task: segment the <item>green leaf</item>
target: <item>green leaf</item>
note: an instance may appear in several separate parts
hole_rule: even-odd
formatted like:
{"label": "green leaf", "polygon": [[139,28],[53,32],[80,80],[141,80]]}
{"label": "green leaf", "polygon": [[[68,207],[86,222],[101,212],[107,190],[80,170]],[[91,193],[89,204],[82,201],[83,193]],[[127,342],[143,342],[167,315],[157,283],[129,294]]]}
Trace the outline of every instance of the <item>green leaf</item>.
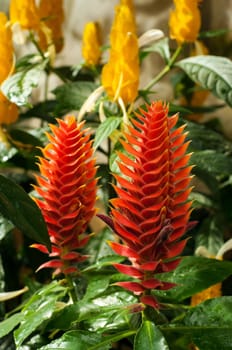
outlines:
{"label": "green leaf", "polygon": [[77,330],[75,331],[70,331],[66,333],[60,338],[54,341],[47,345],[40,348],[40,350],[61,350],[72,350],[70,349],[77,350],[91,350],[98,349],[98,347],[96,347],[100,342],[101,346],[100,350],[108,350],[110,347],[110,342],[107,341],[107,344],[102,344],[102,339],[103,341],[105,337],[99,334],[87,331],[83,331]]}
{"label": "green leaf", "polygon": [[232,106],[232,63],[230,59],[224,57],[208,55],[204,55],[200,56],[196,56],[184,59],[175,64],[177,66],[184,70],[189,77],[195,82],[204,88],[210,90],[214,95],[223,100],[230,106]]}
{"label": "green leaf", "polygon": [[4,337],[6,335],[12,331],[21,321],[23,317],[24,316],[20,313],[17,313],[15,314],[1,322],[0,323],[0,338]]}
{"label": "green leaf", "polygon": [[2,216],[0,214],[0,241],[4,238],[9,231],[11,231],[14,226],[11,222]]}
{"label": "green leaf", "polygon": [[60,285],[55,281],[49,285],[44,287],[36,292],[25,305],[21,311],[22,319],[19,327],[14,331],[15,342],[18,347],[23,343],[25,339],[29,336],[44,322],[49,320],[53,314],[56,309],[56,301],[66,294],[67,290],[66,288]]}
{"label": "green leaf", "polygon": [[16,73],[11,76],[2,84],[1,88],[3,92],[8,98],[12,102],[20,106],[27,106],[27,107],[31,106],[28,99],[32,92],[33,88],[37,87],[43,70],[47,62],[42,63],[37,65],[32,68]]}
{"label": "green leaf", "polygon": [[152,45],[147,47],[142,50],[142,52],[147,53],[155,52],[160,54],[161,56],[165,61],[166,62],[168,62],[170,58],[169,41],[170,40],[166,37],[160,40],[159,40]]}
{"label": "green leaf", "polygon": [[50,241],[46,225],[40,210],[35,203],[23,189],[18,185],[16,183],[1,175],[0,176],[0,211],[3,216],[7,219],[11,221],[14,225],[26,235],[30,237],[31,239],[46,245],[50,251]]}
{"label": "green leaf", "polygon": [[101,123],[96,131],[94,142],[93,146],[96,148],[109,136],[110,136],[113,131],[117,129],[120,124],[122,120],[122,118],[118,117],[113,117],[113,116],[108,118],[102,123]]}
{"label": "green leaf", "polygon": [[159,280],[172,282],[177,284],[177,286],[167,291],[155,291],[155,294],[159,295],[166,299],[174,301],[179,302],[217,283],[222,281],[226,278],[231,275],[232,271],[232,262],[226,261],[219,261],[215,259],[211,259],[200,257],[192,256],[187,257],[183,257],[181,262],[177,268],[173,271],[168,273],[158,274],[156,276]]}
{"label": "green leaf", "polygon": [[206,248],[210,254],[216,256],[219,250],[223,244],[224,242],[223,235],[223,231],[219,225],[214,215],[213,217],[206,218],[201,224],[201,225],[197,233],[195,243],[196,241],[196,247],[202,246]]}
{"label": "green leaf", "polygon": [[88,285],[83,299],[81,300],[90,300],[97,297],[105,291],[109,285],[110,279],[111,276],[106,274],[99,274],[95,273],[94,275],[90,275],[88,281]]}
{"label": "green leaf", "polygon": [[231,350],[232,348],[231,336],[232,332],[232,296],[221,296],[223,297],[207,300],[193,308],[189,309],[180,319],[171,324],[172,329],[161,326],[161,328],[168,339],[170,334],[177,331],[176,337],[181,336],[184,334],[188,334],[191,338],[192,342],[198,346],[202,350],[217,350],[221,349],[226,350]]}
{"label": "green leaf", "polygon": [[95,83],[91,82],[81,81],[77,81],[79,82],[71,82],[58,87],[53,90],[54,95],[55,94],[57,102],[57,107],[56,105],[55,112],[58,113],[62,113],[74,110],[79,110],[83,104],[92,92],[96,89],[97,85]]}
{"label": "green leaf", "polygon": [[183,319],[181,319],[181,323],[187,326],[202,327],[210,326],[211,327],[221,327],[232,328],[232,296],[220,296],[222,297],[207,300],[193,308],[187,311]]}
{"label": "green leaf", "polygon": [[232,152],[232,143],[228,140],[221,134],[209,128],[202,124],[196,123],[189,121],[184,120],[186,121],[182,122],[187,124],[187,129],[189,133],[187,138],[192,141],[191,142],[189,149],[194,152],[198,151],[209,150],[218,151],[216,152],[231,154]]}
{"label": "green leaf", "polygon": [[144,321],[140,329],[138,331],[135,337],[134,346],[134,350],[169,350],[168,344],[167,343],[163,335],[159,329],[155,326],[155,324],[149,321]]}
{"label": "green leaf", "polygon": [[215,177],[223,175],[230,175],[232,172],[232,158],[226,155],[213,150],[204,150],[202,151],[194,152],[191,157],[191,164],[192,164],[206,171]]}

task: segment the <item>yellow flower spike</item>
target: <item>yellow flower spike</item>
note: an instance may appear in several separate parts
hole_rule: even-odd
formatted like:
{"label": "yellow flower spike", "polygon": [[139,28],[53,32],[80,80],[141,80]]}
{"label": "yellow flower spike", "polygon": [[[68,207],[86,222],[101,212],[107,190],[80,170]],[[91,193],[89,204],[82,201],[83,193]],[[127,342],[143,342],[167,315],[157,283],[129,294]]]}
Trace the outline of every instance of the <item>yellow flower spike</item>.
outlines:
{"label": "yellow flower spike", "polygon": [[183,44],[185,42],[194,42],[197,38],[201,25],[201,15],[198,6],[200,0],[174,0],[175,6],[175,10],[171,11],[169,22],[170,31],[170,35],[171,39],[175,39],[179,45]]}
{"label": "yellow flower spike", "polygon": [[110,99],[115,100],[122,99],[125,105],[133,102],[137,96],[138,92],[139,78],[139,56],[138,39],[136,33],[135,19],[129,7],[125,5],[116,6],[116,12],[110,35],[110,39],[111,47],[109,61],[103,68],[102,73],[102,83]]}
{"label": "yellow flower spike", "polygon": [[34,30],[38,30],[39,26],[39,23],[38,8],[37,8],[34,0],[11,0],[10,2],[10,6],[9,11],[10,21],[12,24],[17,23],[19,23],[22,29]]}
{"label": "yellow flower spike", "polygon": [[120,0],[120,5],[125,5],[129,7],[132,13],[134,13],[134,5],[133,0]]}
{"label": "yellow flower spike", "polygon": [[43,23],[39,31],[39,45],[42,51],[48,51],[51,44],[55,46],[56,53],[58,53],[62,50],[64,43],[62,26],[64,19],[63,0],[41,0],[39,8],[39,15],[40,19]]}
{"label": "yellow flower spike", "polygon": [[1,37],[0,44],[0,54],[1,52],[0,59],[0,83],[2,83],[8,76],[12,70],[14,68],[12,68],[14,64],[14,55],[12,39],[12,33],[10,28],[8,25],[8,21],[6,16],[4,13],[0,13],[0,39]]}
{"label": "yellow flower spike", "polygon": [[[13,72],[14,66],[14,52],[12,40],[12,34],[11,29],[8,24],[8,19],[4,13],[0,13],[0,39],[1,37],[0,46],[0,53],[1,51],[0,60],[0,84]],[[18,107],[12,103],[4,96],[2,92],[0,92],[0,125],[5,124],[10,124],[16,121],[18,117]]]}
{"label": "yellow flower spike", "polygon": [[85,64],[88,66],[95,66],[100,63],[101,55],[101,48],[102,42],[101,38],[100,27],[98,23],[96,22],[88,22],[85,26],[83,34],[83,38],[82,53],[83,57],[85,60]]}

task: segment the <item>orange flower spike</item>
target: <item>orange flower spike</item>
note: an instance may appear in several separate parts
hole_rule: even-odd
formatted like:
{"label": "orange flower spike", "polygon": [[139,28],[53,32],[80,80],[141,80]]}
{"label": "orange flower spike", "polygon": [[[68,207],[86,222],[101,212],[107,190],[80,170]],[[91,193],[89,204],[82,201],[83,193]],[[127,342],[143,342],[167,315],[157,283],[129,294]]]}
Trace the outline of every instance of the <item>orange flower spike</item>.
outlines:
{"label": "orange flower spike", "polygon": [[[89,134],[83,128],[83,123],[77,124],[74,116],[68,116],[63,120],[58,120],[58,126],[50,125],[53,133],[47,135],[50,142],[42,151],[43,155],[39,160],[39,164],[41,175],[37,177],[38,186],[34,186],[41,199],[34,199],[41,210],[48,228],[48,231],[52,245],[52,251],[49,256],[57,258],[49,261],[39,267],[39,269],[48,267],[55,268],[55,274],[62,272],[66,274],[77,271],[76,263],[82,261],[87,258],[75,250],[85,245],[90,237],[84,234],[89,222],[95,213],[95,204],[97,188],[97,181],[95,177],[96,171],[95,161],[93,158],[93,149]],[[48,254],[49,254],[45,246],[38,244],[32,246]]]}
{"label": "orange flower spike", "polygon": [[132,120],[133,125],[129,127],[129,134],[125,133],[126,140],[123,145],[128,154],[119,153],[120,160],[119,165],[122,175],[114,175],[118,185],[114,187],[118,197],[113,199],[111,212],[112,220],[112,227],[123,243],[110,243],[113,250],[118,254],[129,258],[131,265],[116,264],[115,266],[120,272],[136,278],[137,282],[120,282],[119,285],[140,295],[140,301],[147,305],[158,307],[157,301],[148,293],[152,289],[168,289],[175,285],[155,279],[155,274],[170,271],[176,268],[180,260],[178,256],[182,253],[186,243],[182,238],[189,226],[188,222],[191,211],[191,202],[187,200],[191,189],[190,185],[191,179],[190,171],[192,167],[188,165],[190,154],[185,154],[188,144],[183,126],[176,128],[178,116],[168,117],[168,107],[160,102],[156,102],[149,106],[147,111],[141,110],[141,114],[137,114],[137,120]]}
{"label": "orange flower spike", "polygon": [[101,55],[101,45],[102,43],[100,29],[99,24],[95,22],[90,22],[85,25],[83,36],[82,54],[84,59],[85,59],[85,64],[88,66],[95,66],[100,63]]}
{"label": "orange flower spike", "polygon": [[198,7],[200,0],[174,0],[175,6],[175,10],[171,11],[169,22],[170,31],[170,35],[171,39],[175,39],[178,43],[180,45],[186,42],[194,42],[197,38],[201,25],[201,16],[200,11]]}
{"label": "orange flower spike", "polygon": [[102,74],[102,83],[110,99],[117,101],[120,97],[123,100],[124,104],[132,103],[138,95],[139,75],[139,58],[138,39],[136,33],[136,28],[135,19],[133,13],[128,6],[124,5],[116,6],[116,12],[114,22],[111,30],[110,37],[111,48],[109,62],[103,67]]}
{"label": "orange flower spike", "polygon": [[59,53],[62,49],[64,44],[63,31],[62,26],[64,21],[64,17],[63,0],[41,0],[39,8],[39,15],[41,22],[46,26],[42,26],[39,32],[39,38],[40,40],[39,45],[43,51],[47,51],[49,46],[52,42],[55,45],[56,53]]}
{"label": "orange flower spike", "polygon": [[12,24],[17,23],[19,23],[22,29],[34,30],[38,30],[39,26],[39,23],[38,8],[37,8],[34,0],[10,0],[10,7],[9,12],[10,20]]}

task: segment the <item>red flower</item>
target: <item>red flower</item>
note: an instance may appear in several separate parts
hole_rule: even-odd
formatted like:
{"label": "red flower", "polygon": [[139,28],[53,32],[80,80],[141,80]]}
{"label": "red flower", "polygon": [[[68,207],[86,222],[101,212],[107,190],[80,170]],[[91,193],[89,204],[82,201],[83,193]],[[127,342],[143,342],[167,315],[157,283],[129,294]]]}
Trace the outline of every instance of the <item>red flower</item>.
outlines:
{"label": "red flower", "polygon": [[178,257],[182,252],[186,243],[186,239],[181,239],[188,228],[188,222],[191,210],[191,202],[187,200],[191,190],[190,184],[191,178],[190,174],[192,167],[187,165],[191,154],[185,154],[189,143],[185,141],[186,137],[184,130],[185,126],[176,127],[178,114],[168,118],[168,107],[160,102],[156,102],[148,107],[148,111],[141,111],[141,115],[136,115],[137,119],[132,121],[133,126],[129,126],[129,132],[125,134],[126,141],[121,141],[128,154],[119,153],[120,160],[119,165],[122,175],[114,175],[118,185],[114,187],[118,197],[111,201],[113,207],[111,211],[112,223],[114,230],[123,243],[110,242],[112,249],[118,254],[129,258],[131,265],[121,264],[114,265],[119,272],[134,277],[136,281],[122,282],[116,283],[140,296],[140,301],[147,305],[154,307],[158,306],[156,299],[150,293],[151,289],[171,289],[175,284],[160,281],[155,277],[155,273],[167,272],[175,269],[180,261]]}
{"label": "red flower", "polygon": [[95,205],[97,186],[95,161],[92,157],[93,153],[92,143],[89,135],[86,130],[82,129],[83,123],[77,124],[74,116],[69,116],[64,120],[58,120],[58,126],[51,125],[52,134],[47,134],[48,138],[50,142],[42,151],[44,157],[39,158],[40,163],[39,165],[41,176],[37,176],[37,181],[39,185],[34,188],[42,199],[34,199],[41,210],[48,227],[48,231],[52,245],[52,251],[50,254],[45,246],[37,243],[32,246],[54,258],[39,267],[39,269],[47,267],[55,268],[55,274],[62,272],[66,274],[77,271],[76,263],[85,260],[86,256],[81,255],[77,250],[85,245],[89,241],[89,236],[84,234],[90,220],[95,213]]}

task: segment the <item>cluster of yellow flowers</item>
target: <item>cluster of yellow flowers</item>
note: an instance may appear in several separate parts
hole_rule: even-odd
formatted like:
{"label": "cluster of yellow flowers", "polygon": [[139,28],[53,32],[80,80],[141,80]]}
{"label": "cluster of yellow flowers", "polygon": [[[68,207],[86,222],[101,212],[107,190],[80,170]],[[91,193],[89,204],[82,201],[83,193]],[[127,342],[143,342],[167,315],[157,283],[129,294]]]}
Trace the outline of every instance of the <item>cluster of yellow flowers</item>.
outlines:
{"label": "cluster of yellow flowers", "polygon": [[[13,36],[14,30],[26,30],[33,31],[34,35],[38,37],[38,47],[44,52],[50,50],[50,47],[54,47],[54,52],[60,52],[63,46],[63,42],[62,23],[64,19],[63,2],[62,0],[41,0],[37,8],[35,0],[11,0],[9,10],[9,20],[3,12],[0,12],[0,48],[1,52],[0,61],[0,85],[14,72],[14,57]],[[18,107],[13,103],[11,103],[0,91],[0,124],[9,124],[15,122],[18,117]]]}

